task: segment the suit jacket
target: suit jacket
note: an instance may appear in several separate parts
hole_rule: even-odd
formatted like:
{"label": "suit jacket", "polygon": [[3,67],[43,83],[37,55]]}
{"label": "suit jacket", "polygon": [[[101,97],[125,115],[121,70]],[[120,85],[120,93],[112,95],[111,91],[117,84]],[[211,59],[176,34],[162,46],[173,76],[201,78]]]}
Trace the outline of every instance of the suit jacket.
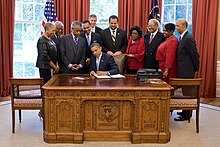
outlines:
{"label": "suit jacket", "polygon": [[133,70],[136,69],[144,68],[144,59],[145,47],[144,40],[142,38],[138,38],[133,44],[132,41],[132,37],[130,37],[126,51],[126,54],[132,54],[136,57],[133,58],[129,57],[127,57],[128,70],[129,69]]}
{"label": "suit jacket", "polygon": [[[102,53],[102,54],[99,65],[99,71],[107,71],[111,74],[110,75],[118,74],[119,72],[118,68],[115,62],[113,57],[112,56],[107,54],[103,52]],[[90,59],[91,62],[90,67],[90,71],[95,71],[96,73],[97,69],[96,62],[96,57],[94,56],[93,55]]]}
{"label": "suit jacket", "polygon": [[163,33],[162,33],[158,31],[155,36],[151,42],[150,44],[149,42],[150,38],[150,34],[152,33],[148,33],[144,36],[145,48],[146,46],[145,53],[145,68],[153,69],[157,69],[159,68],[158,61],[156,59],[156,53],[157,49],[161,43],[165,40]]}
{"label": "suit jacket", "polygon": [[103,30],[99,27],[95,26],[95,33],[101,34],[99,33]]}
{"label": "suit jacket", "polygon": [[38,41],[37,44],[37,48],[38,54],[36,63],[36,67],[44,69],[51,69],[53,68],[49,65],[49,61],[50,62],[52,61],[55,65],[57,61],[57,50],[55,42],[52,40],[48,40],[48,39],[44,37],[46,36],[41,36]]}
{"label": "suit jacket", "polygon": [[194,76],[195,72],[199,70],[199,55],[197,50],[196,43],[194,39],[191,34],[187,31],[184,35],[182,39],[179,42],[179,44],[177,52],[177,56],[178,72],[178,77],[181,78],[194,78]]}
{"label": "suit jacket", "polygon": [[99,43],[102,47],[102,43],[100,34],[92,32],[91,35],[91,39],[90,44],[88,44],[86,36],[84,32],[83,32],[79,35],[81,36],[85,39],[86,43],[86,55],[85,53],[86,59],[91,57],[93,55],[91,51],[90,45],[93,43]]}
{"label": "suit jacket", "polygon": [[177,76],[177,59],[176,57],[178,45],[178,40],[176,36],[174,34],[173,36],[169,38],[165,41],[159,45],[156,55],[156,60],[158,60],[160,69],[162,70],[162,73],[164,73],[166,68],[169,68],[168,75],[166,78],[163,78],[164,81],[169,82],[169,78],[176,78]]}
{"label": "suit jacket", "polygon": [[69,69],[68,70],[68,65],[71,64],[81,64],[83,66],[85,61],[85,57],[86,45],[85,39],[80,36],[78,38],[78,42],[77,46],[73,40],[73,35],[71,34],[69,34],[64,36],[63,35],[60,46],[61,54],[61,58],[62,62],[61,63],[60,68],[63,74],[64,73],[82,73],[82,72],[81,68],[79,71],[73,71]]}
{"label": "suit jacket", "polygon": [[55,42],[57,49],[57,56],[58,64],[60,67],[61,58],[60,47],[60,43],[63,35],[57,36],[54,35],[50,38]]}
{"label": "suit jacket", "polygon": [[103,47],[103,52],[112,51],[114,54],[117,51],[122,51],[120,52],[125,53],[127,45],[128,39],[127,41],[127,37],[125,31],[119,28],[117,28],[116,37],[115,45],[112,39],[111,33],[109,28],[108,28],[102,31],[101,32],[101,36]]}

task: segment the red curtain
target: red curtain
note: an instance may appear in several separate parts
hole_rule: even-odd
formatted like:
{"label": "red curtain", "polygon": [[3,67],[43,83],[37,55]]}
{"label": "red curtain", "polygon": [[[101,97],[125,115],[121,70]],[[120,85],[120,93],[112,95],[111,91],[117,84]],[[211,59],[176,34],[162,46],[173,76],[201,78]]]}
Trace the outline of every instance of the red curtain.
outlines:
{"label": "red curtain", "polygon": [[[151,9],[152,0],[119,0],[118,3],[118,10],[119,24],[119,28],[120,28],[124,29],[127,33],[127,34],[129,33],[129,29],[134,25],[138,25],[142,27],[143,33],[144,34],[145,34],[147,30],[146,28],[148,21],[149,14]],[[162,4],[162,0],[158,0],[160,11],[161,13]]]}
{"label": "red curtain", "polygon": [[197,45],[200,56],[200,69],[198,75],[198,76],[203,78],[203,82],[201,91],[202,97],[210,97],[215,98],[216,96],[216,69],[217,41],[218,43],[217,35],[218,13],[218,1],[220,0],[193,0],[192,25],[193,37],[194,35]]}
{"label": "red curtain", "polygon": [[54,0],[55,6],[56,11],[58,20],[62,21],[65,27],[64,32],[64,34],[69,34],[71,31],[71,29],[70,29],[72,21],[76,20],[81,21],[88,19],[90,10],[90,0],[58,0]]}
{"label": "red curtain", "polygon": [[10,94],[10,91],[9,86],[10,88],[9,81],[9,77],[12,77],[13,75],[13,42],[14,22],[14,16],[15,4],[15,0],[1,0],[0,3],[0,47],[0,96],[6,96]]}

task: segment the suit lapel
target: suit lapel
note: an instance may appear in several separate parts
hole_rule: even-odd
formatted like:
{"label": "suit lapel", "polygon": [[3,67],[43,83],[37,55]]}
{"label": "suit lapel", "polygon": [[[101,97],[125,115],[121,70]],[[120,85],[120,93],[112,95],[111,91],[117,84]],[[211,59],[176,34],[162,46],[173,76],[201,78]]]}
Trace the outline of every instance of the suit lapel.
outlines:
{"label": "suit lapel", "polygon": [[103,53],[102,54],[99,65],[99,70],[104,68],[101,67],[103,67],[104,57],[105,59],[104,55],[105,56]]}
{"label": "suit lapel", "polygon": [[71,34],[69,38],[70,46],[72,47],[74,55],[75,53],[76,55],[76,46],[73,40],[73,35]]}

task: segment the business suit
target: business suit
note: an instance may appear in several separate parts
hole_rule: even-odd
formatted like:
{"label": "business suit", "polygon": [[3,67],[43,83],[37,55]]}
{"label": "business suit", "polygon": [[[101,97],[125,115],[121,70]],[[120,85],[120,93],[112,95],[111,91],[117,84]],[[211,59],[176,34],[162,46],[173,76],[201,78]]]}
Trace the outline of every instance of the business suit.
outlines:
{"label": "business suit", "polygon": [[116,34],[116,38],[115,43],[113,42],[111,32],[109,28],[106,29],[102,31],[101,32],[101,37],[103,46],[103,50],[102,51],[106,53],[108,52],[106,51],[112,51],[114,53],[118,51],[122,51],[120,52],[125,53],[127,45],[128,39],[127,41],[127,37],[125,31],[119,28],[117,28]]}
{"label": "business suit", "polygon": [[[62,37],[64,35],[56,36],[58,35],[54,35],[50,38],[55,42],[57,49],[57,56],[58,64],[60,67],[61,59],[60,46],[60,41],[61,43]],[[61,71],[58,72],[61,73]]]}
{"label": "business suit", "polygon": [[[179,42],[177,53],[177,57],[178,73],[178,78],[194,78],[195,72],[199,70],[199,56],[196,45],[195,41],[191,34],[187,31]],[[190,87],[185,87],[183,88],[182,89],[183,95],[187,96],[188,95],[192,95],[193,91],[194,90]],[[192,111],[183,110],[181,113],[181,116],[186,119],[189,119],[192,115]]]}
{"label": "business suit", "polygon": [[102,30],[100,27],[95,26],[95,33],[96,33],[100,34]]}
{"label": "business suit", "polygon": [[[113,57],[112,56],[102,52],[102,54],[99,65],[99,71],[107,71],[111,74],[110,75],[118,74],[119,72],[118,68],[115,62]],[[91,62],[90,67],[90,71],[95,71],[95,72],[97,71],[96,58],[97,57],[93,56],[90,59]]]}
{"label": "business suit", "polygon": [[150,37],[151,33],[147,33],[144,37],[145,47],[145,59],[144,64],[145,62],[145,68],[152,69],[158,69],[159,67],[158,61],[156,59],[156,55],[157,49],[161,43],[165,40],[163,33],[162,33],[158,31],[151,42],[150,44],[149,40],[150,42]]}
{"label": "business suit", "polygon": [[[92,56],[93,55],[91,51],[90,45],[93,43],[99,43],[102,47],[102,43],[100,34],[92,32],[91,33],[91,37],[90,44],[88,44],[87,40],[86,35],[83,31],[80,35],[81,36],[86,40],[86,47],[85,56],[85,60],[86,60]],[[84,63],[83,72],[84,73],[89,73],[89,66],[85,64]]]}
{"label": "business suit", "polygon": [[182,39],[179,42],[179,44],[177,52],[178,71],[178,77],[181,78],[194,78],[194,76],[195,72],[199,70],[199,55],[196,47],[196,43],[194,39],[191,34],[187,31],[184,35]]}
{"label": "business suit", "polygon": [[79,71],[74,71],[68,68],[68,65],[71,64],[81,64],[83,66],[85,61],[85,57],[86,45],[85,39],[80,36],[78,36],[78,42],[76,45],[75,42],[73,40],[73,33],[66,35],[62,37],[61,43],[60,46],[61,54],[61,58],[62,62],[61,63],[60,68],[63,74],[64,73],[75,73],[77,74],[82,73],[82,69],[77,70]]}

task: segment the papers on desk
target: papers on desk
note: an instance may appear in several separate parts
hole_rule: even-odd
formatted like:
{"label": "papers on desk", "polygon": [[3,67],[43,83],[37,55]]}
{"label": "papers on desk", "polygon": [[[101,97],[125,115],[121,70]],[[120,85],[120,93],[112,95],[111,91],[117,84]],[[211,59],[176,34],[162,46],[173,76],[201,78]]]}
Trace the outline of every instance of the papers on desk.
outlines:
{"label": "papers on desk", "polygon": [[109,75],[101,76],[100,76],[96,74],[92,75],[99,79],[103,79],[114,78],[124,78],[126,77],[120,74],[111,75],[107,76]]}

